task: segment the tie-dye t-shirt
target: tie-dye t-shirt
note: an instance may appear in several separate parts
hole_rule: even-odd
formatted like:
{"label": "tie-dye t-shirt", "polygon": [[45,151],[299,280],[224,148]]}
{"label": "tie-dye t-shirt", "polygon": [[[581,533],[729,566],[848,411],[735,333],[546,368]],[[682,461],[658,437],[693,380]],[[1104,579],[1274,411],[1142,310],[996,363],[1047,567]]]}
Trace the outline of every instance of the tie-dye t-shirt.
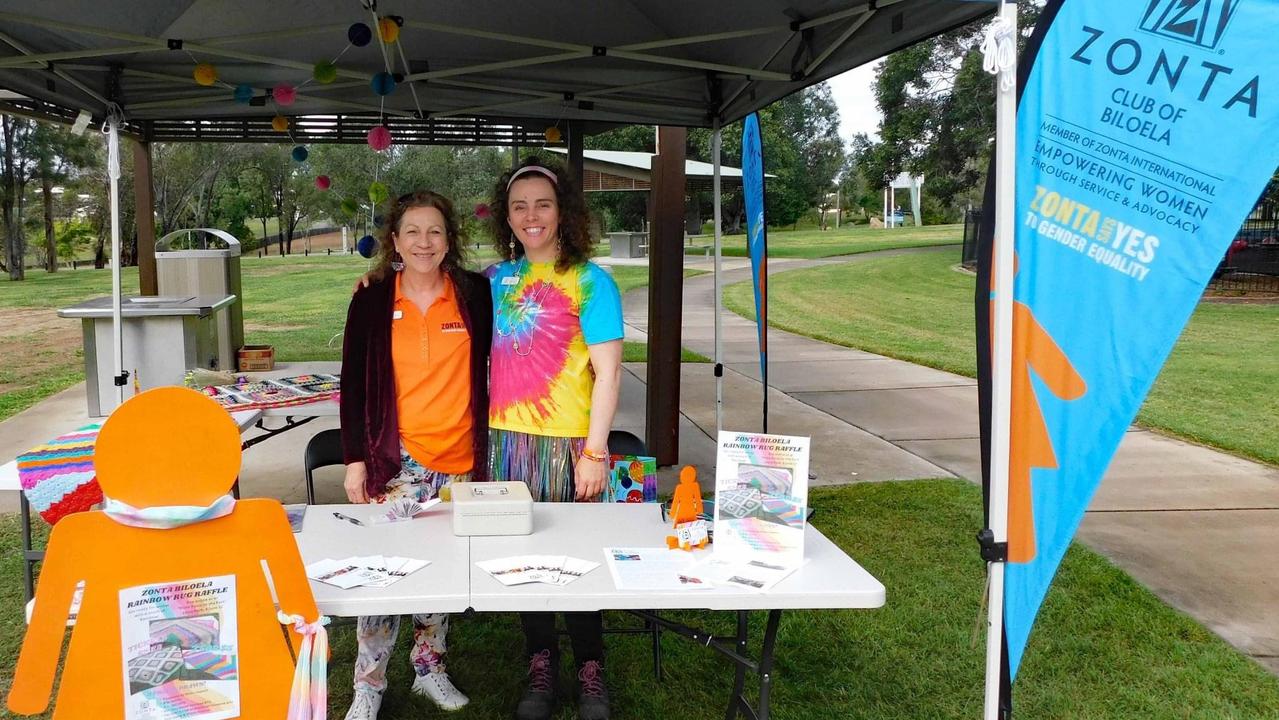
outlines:
{"label": "tie-dye t-shirt", "polygon": [[559,274],[552,263],[530,263],[522,259],[492,265],[483,272],[490,279],[494,308],[494,328],[490,366],[490,426],[499,429],[554,437],[585,437],[589,430],[590,403],[594,380],[587,346],[623,338],[623,328],[620,293],[612,276],[590,261]]}

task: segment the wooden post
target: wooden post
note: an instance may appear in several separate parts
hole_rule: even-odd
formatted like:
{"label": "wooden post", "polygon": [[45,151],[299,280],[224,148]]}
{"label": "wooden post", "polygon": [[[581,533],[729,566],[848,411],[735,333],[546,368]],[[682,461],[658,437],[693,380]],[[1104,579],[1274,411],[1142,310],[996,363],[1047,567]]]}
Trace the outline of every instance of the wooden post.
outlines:
{"label": "wooden post", "polygon": [[575,174],[580,185],[584,180],[584,140],[583,123],[579,120],[570,120],[568,124],[568,164]]}
{"label": "wooden post", "polygon": [[658,130],[658,153],[652,160],[649,218],[649,304],[646,421],[646,441],[650,454],[655,456],[659,465],[673,465],[679,460],[678,431],[679,427],[680,371],[681,342],[686,128],[661,126]]}
{"label": "wooden post", "polygon": [[139,270],[140,294],[144,296],[158,296],[158,285],[155,252],[154,194],[151,149],[150,142],[133,140],[135,207],[135,222],[137,233],[136,257]]}

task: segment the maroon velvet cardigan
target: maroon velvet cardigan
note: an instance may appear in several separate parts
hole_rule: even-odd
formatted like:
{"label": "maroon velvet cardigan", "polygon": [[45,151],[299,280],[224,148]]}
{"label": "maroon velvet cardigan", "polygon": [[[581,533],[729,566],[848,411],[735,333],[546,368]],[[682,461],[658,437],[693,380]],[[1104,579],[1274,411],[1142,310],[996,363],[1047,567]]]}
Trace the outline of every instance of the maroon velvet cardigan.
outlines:
{"label": "maroon velvet cardigan", "polygon": [[[366,492],[371,496],[381,493],[387,484],[401,469],[395,381],[391,349],[391,326],[395,288],[394,273],[355,292],[349,307],[343,340],[340,415],[344,463],[364,461],[367,468]],[[460,312],[471,338],[471,402],[474,466],[471,477],[475,482],[488,480],[488,366],[492,329],[492,300],[488,280],[480,274],[463,270],[453,270],[448,273],[454,284]]]}

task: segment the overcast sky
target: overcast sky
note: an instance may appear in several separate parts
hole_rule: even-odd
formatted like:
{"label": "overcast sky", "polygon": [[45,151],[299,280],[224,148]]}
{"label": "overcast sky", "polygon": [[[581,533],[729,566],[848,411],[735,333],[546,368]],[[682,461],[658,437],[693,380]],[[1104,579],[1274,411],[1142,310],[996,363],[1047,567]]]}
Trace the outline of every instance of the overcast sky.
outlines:
{"label": "overcast sky", "polygon": [[832,78],[828,81],[839,110],[841,123],[841,136],[847,144],[857,132],[863,132],[876,139],[880,115],[875,103],[872,86],[874,78],[873,69],[876,63],[869,63]]}

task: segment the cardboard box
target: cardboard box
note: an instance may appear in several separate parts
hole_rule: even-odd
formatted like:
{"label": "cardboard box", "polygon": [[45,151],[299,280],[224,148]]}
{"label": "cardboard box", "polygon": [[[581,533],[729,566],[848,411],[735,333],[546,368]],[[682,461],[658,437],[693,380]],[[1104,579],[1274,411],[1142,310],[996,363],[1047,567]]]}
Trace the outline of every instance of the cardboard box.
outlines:
{"label": "cardboard box", "polygon": [[240,372],[259,371],[268,371],[274,369],[274,350],[272,345],[247,345],[240,348],[238,352],[238,367]]}

